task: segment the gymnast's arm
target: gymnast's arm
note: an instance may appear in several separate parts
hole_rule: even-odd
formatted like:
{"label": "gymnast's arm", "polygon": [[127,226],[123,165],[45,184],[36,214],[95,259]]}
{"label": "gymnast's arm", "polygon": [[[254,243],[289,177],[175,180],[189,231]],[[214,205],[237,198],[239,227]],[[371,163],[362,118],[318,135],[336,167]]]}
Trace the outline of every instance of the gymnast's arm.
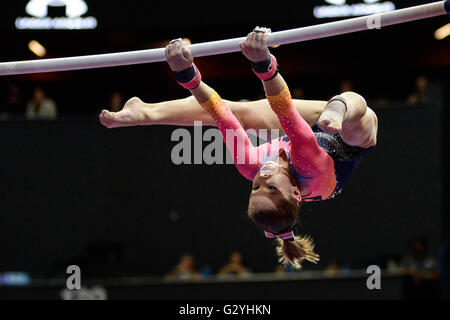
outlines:
{"label": "gymnast's arm", "polygon": [[279,73],[274,79],[267,81],[263,81],[264,86],[267,97],[272,109],[278,118],[284,131],[291,141],[291,160],[295,168],[300,175],[309,178],[313,178],[321,175],[334,167],[332,158],[328,155],[326,151],[318,145],[316,138],[310,126],[299,114],[296,110],[293,104],[288,87]]}
{"label": "gymnast's arm", "polygon": [[328,156],[327,152],[318,145],[314,133],[309,125],[297,112],[292,101],[290,93],[286,83],[282,77],[277,71],[276,60],[270,53],[267,44],[268,28],[265,32],[257,31],[251,33],[241,45],[242,52],[252,63],[254,71],[262,81],[269,104],[279,120],[286,134],[290,139],[292,148],[291,159],[298,173],[306,177],[312,178],[325,172],[332,164],[332,159]]}
{"label": "gymnast's arm", "polygon": [[177,41],[171,43],[166,49],[166,55],[167,61],[171,68],[176,74],[178,82],[184,87],[189,90],[201,106],[212,118],[221,132],[225,143],[232,154],[235,165],[242,175],[252,181],[259,168],[260,164],[259,157],[259,147],[254,147],[242,126],[228,107],[218,94],[201,80],[200,72],[193,63],[193,58],[189,50],[180,42]]}

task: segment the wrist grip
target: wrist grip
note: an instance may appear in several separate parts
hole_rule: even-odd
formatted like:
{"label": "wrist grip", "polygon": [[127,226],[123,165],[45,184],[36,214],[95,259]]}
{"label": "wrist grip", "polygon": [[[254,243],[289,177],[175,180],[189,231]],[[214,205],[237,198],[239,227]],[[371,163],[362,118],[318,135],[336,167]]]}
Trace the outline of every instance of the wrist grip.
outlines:
{"label": "wrist grip", "polygon": [[200,72],[194,63],[192,66],[184,70],[178,72],[174,72],[177,82],[186,89],[191,90],[197,88],[202,80],[202,77]]}
{"label": "wrist grip", "polygon": [[252,69],[259,79],[266,81],[273,79],[278,73],[278,64],[276,58],[271,54],[269,58],[266,60],[261,62],[253,63],[252,64]]}

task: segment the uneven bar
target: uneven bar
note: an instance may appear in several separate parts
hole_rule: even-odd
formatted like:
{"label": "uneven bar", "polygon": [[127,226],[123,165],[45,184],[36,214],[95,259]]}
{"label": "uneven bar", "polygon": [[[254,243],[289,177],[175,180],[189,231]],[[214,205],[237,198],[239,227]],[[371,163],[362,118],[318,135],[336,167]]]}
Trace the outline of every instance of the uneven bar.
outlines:
{"label": "uneven bar", "polygon": [[[374,24],[379,22],[378,27],[382,27],[449,14],[450,8],[450,0],[446,0],[379,14],[360,17],[322,24],[271,33],[268,39],[269,46],[281,45],[306,41],[373,29]],[[88,69],[121,66],[165,61],[165,48],[153,49],[94,55],[50,59],[9,62],[0,63],[0,75],[10,75],[51,72]],[[245,39],[245,37],[231,39],[194,44],[188,46],[195,57],[215,55],[240,51],[239,43]]]}

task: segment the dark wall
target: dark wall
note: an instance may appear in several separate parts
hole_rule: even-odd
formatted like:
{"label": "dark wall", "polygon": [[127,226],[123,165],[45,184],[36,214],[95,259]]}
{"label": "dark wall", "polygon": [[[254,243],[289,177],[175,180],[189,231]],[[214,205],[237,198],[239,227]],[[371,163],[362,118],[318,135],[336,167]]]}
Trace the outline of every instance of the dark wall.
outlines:
{"label": "dark wall", "polygon": [[[155,126],[107,130],[93,119],[84,121],[62,121],[50,123],[28,122],[4,122],[0,124],[0,271],[25,270],[36,276],[49,276],[63,272],[70,263],[78,264],[93,276],[124,275],[162,275],[173,267],[182,253],[191,252],[197,257],[199,266],[210,264],[215,270],[225,262],[230,251],[241,250],[253,271],[272,271],[276,263],[274,247],[245,215],[250,183],[240,176],[233,165],[172,165],[171,150],[176,143],[170,141],[173,127]],[[317,268],[323,268],[329,259],[336,258],[345,263],[364,267],[386,255],[408,253],[407,240],[415,233],[426,234],[433,252],[437,250],[441,234],[440,135],[436,111],[431,107],[404,109],[377,109],[380,128],[377,148],[362,164],[341,195],[335,200],[305,205],[302,210],[300,231],[313,236],[322,259]],[[310,264],[305,269],[314,269]]]}

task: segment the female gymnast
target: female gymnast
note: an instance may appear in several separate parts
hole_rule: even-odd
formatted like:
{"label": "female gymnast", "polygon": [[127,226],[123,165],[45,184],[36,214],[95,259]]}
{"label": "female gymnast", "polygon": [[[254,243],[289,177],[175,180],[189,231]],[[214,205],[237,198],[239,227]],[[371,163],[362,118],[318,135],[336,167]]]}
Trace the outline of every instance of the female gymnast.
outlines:
{"label": "female gymnast", "polygon": [[[367,107],[363,98],[355,93],[347,92],[334,97],[326,103],[297,100],[297,107],[292,99],[287,85],[278,71],[277,60],[270,52],[266,43],[270,29],[256,28],[241,45],[242,54],[250,60],[254,72],[262,81],[267,99],[248,103],[244,106],[222,100],[218,93],[205,84],[190,52],[180,40],[174,40],[166,47],[166,59],[179,84],[190,91],[196,102],[187,99],[162,103],[158,108],[173,114],[161,121],[151,117],[157,107],[147,106],[138,98],[131,99],[119,113],[113,113],[103,110],[99,120],[108,128],[135,125],[161,123],[182,125],[201,120],[218,127],[240,173],[253,182],[248,209],[249,216],[268,238],[277,238],[279,244],[277,251],[281,262],[299,268],[304,260],[316,263],[320,258],[314,251],[314,246],[310,238],[295,236],[293,229],[298,219],[299,210],[302,202],[326,200],[338,194],[363,158],[376,145],[377,121],[375,113]],[[281,129],[286,135],[256,147],[252,145],[245,131],[246,128],[263,129]],[[182,110],[171,112],[171,105]],[[228,105],[234,105],[234,111]],[[203,109],[203,113],[196,110]]]}

